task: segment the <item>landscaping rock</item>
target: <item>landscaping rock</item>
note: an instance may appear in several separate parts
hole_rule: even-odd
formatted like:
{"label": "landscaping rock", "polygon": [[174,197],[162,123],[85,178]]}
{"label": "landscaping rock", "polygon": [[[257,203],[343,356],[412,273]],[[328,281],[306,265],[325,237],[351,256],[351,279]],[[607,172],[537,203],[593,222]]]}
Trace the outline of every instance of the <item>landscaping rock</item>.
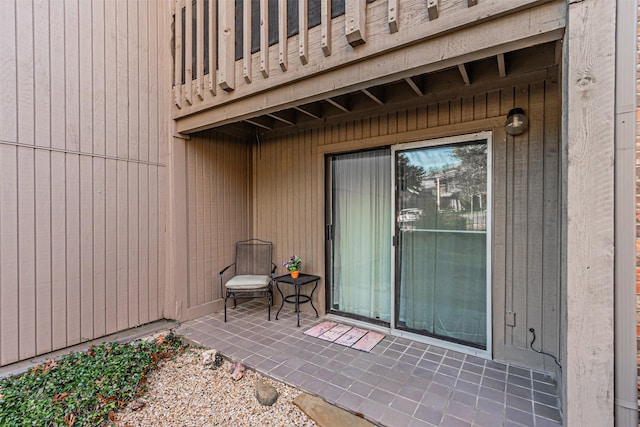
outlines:
{"label": "landscaping rock", "polygon": [[202,353],[202,365],[210,369],[216,369],[223,364],[223,358],[221,354],[213,349],[211,350],[207,350]]}
{"label": "landscaping rock", "polygon": [[256,398],[261,405],[272,406],[277,400],[279,395],[276,389],[272,386],[263,382],[258,380],[256,381],[255,394]]}
{"label": "landscaping rock", "polygon": [[349,427],[372,427],[375,425],[368,421],[347,411],[329,404],[319,397],[313,396],[303,392],[292,401],[297,406],[319,426],[328,427],[338,426]]}
{"label": "landscaping rock", "polygon": [[229,370],[234,381],[237,381],[242,378],[244,374],[245,368],[241,363],[235,363],[233,364],[232,364]]}

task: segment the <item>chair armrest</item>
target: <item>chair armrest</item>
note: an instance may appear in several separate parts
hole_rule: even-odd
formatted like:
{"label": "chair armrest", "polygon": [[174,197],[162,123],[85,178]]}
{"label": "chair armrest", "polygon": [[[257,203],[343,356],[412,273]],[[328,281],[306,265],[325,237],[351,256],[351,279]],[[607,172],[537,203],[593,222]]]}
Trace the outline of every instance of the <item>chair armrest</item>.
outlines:
{"label": "chair armrest", "polygon": [[231,267],[235,265],[235,263],[231,264],[223,268],[219,273],[220,276],[222,276],[225,271]]}
{"label": "chair armrest", "polygon": [[271,278],[273,279],[275,276],[275,272],[277,268],[277,265],[276,264],[272,262]]}

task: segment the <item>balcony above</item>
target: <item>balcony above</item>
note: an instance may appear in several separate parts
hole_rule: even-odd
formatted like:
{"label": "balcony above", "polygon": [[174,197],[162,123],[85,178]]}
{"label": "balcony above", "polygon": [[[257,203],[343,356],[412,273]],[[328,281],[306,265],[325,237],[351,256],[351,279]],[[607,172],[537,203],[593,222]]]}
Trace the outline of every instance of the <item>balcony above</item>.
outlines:
{"label": "balcony above", "polygon": [[[535,47],[561,39],[564,30],[566,5],[564,1],[514,0],[507,2],[499,0],[332,0],[235,0],[176,0],[174,14],[174,66],[173,113],[177,132],[187,133],[222,126],[244,132],[251,128],[272,129],[383,106],[404,98],[405,88],[412,97],[426,97],[455,75],[462,89],[478,81],[471,73],[483,61],[489,60],[501,78],[511,76],[506,59],[522,62],[522,56],[515,52],[543,53],[543,57],[527,69],[536,69],[536,63],[550,64],[548,47],[536,52]],[[557,63],[558,56],[552,50],[552,63]],[[185,52],[191,52],[191,61],[186,60]]]}

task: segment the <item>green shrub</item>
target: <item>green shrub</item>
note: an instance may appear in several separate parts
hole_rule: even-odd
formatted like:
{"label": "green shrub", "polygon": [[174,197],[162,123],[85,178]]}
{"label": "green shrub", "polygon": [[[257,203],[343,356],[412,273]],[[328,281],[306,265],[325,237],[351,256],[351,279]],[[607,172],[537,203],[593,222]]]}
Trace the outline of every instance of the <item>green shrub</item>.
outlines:
{"label": "green shrub", "polygon": [[77,352],[35,367],[21,375],[0,380],[0,426],[15,426],[30,425],[39,426],[100,425],[109,419],[111,414],[146,392],[146,375],[158,366],[158,362],[184,350],[184,345],[178,337],[170,335],[150,342],[140,340],[130,343],[111,342],[93,346],[87,352]]}

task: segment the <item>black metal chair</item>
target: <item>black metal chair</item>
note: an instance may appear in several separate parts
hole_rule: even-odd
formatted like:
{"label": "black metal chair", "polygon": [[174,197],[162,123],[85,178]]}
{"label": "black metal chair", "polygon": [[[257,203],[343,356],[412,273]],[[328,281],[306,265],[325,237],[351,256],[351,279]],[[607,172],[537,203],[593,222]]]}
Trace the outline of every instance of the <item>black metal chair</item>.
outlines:
{"label": "black metal chair", "polygon": [[[236,242],[235,262],[221,270],[219,274],[221,291],[224,296],[224,321],[227,322],[227,300],[232,297],[236,308],[236,298],[268,298],[268,318],[270,322],[270,309],[273,304],[273,279],[275,274],[276,266],[272,261],[272,243],[255,238]],[[233,275],[224,283],[224,273],[232,267]]]}

